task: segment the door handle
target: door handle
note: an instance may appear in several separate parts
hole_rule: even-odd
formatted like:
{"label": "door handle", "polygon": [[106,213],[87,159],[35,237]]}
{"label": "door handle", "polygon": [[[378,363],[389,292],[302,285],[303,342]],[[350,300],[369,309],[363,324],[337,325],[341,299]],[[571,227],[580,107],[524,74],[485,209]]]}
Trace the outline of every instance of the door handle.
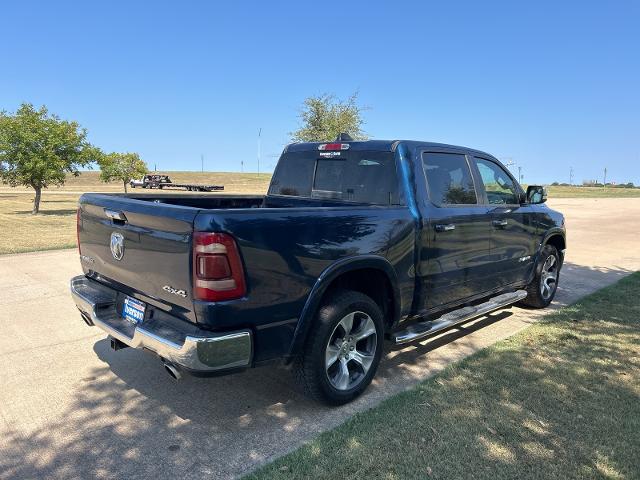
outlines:
{"label": "door handle", "polygon": [[444,232],[451,231],[455,230],[455,224],[436,224],[435,227],[436,232]]}
{"label": "door handle", "polygon": [[502,219],[500,220],[493,220],[492,222],[493,226],[499,228],[504,227],[508,225],[508,221],[506,219]]}

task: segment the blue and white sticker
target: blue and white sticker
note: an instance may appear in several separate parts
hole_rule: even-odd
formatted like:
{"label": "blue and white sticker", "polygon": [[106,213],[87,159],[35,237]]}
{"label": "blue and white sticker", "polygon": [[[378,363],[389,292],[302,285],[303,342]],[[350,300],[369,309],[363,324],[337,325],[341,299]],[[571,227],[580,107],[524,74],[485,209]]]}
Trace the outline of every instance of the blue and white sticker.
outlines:
{"label": "blue and white sticker", "polygon": [[146,305],[138,300],[129,297],[125,297],[123,304],[122,317],[127,320],[135,324],[139,324],[144,320],[144,316]]}

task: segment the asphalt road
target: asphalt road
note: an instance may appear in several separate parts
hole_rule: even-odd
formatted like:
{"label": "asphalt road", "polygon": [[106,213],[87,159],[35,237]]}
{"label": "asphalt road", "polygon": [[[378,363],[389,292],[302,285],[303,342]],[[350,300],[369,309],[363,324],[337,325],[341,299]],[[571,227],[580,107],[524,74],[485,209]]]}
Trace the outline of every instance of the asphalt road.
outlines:
{"label": "asphalt road", "polygon": [[[0,256],[0,478],[202,478],[233,478],[252,469],[262,463],[291,450],[319,432],[338,425],[354,413],[363,410],[433,374],[450,363],[524,328],[540,316],[540,312],[511,308],[486,316],[463,330],[455,330],[434,339],[402,348],[390,347],[374,383],[360,400],[340,408],[327,408],[311,402],[295,391],[289,372],[281,368],[261,368],[234,375],[209,379],[186,378],[178,384],[170,379],[155,356],[131,348],[112,353],[102,331],[84,325],[68,293],[68,279],[80,271],[76,250]],[[567,304],[640,268],[640,199],[561,199],[549,203],[567,216],[569,246],[555,306]]]}

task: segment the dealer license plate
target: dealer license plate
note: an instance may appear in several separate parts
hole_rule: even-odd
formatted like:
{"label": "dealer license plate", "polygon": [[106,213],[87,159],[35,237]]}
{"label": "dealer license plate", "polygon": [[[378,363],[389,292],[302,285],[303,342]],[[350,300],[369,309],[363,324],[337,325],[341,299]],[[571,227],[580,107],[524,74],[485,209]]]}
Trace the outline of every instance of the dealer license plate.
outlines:
{"label": "dealer license plate", "polygon": [[126,320],[136,324],[142,323],[144,316],[146,305],[142,302],[135,299],[127,296],[124,300],[123,304],[122,313],[122,317]]}

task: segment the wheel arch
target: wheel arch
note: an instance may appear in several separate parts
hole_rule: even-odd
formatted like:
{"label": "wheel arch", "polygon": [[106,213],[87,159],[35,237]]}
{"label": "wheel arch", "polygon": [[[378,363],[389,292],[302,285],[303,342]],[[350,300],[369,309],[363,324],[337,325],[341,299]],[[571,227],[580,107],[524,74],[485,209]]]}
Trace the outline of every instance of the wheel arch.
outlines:
{"label": "wheel arch", "polygon": [[551,245],[555,247],[560,255],[562,262],[564,259],[564,251],[566,248],[566,237],[564,231],[560,229],[553,230],[547,233],[541,245],[541,248],[547,245]]}
{"label": "wheel arch", "polygon": [[553,233],[548,236],[544,242],[545,246],[547,244],[554,246],[558,251],[562,251],[566,249],[566,240],[563,234],[557,233]]}
{"label": "wheel arch", "polygon": [[314,318],[319,307],[331,292],[341,288],[358,291],[372,298],[380,307],[385,317],[385,326],[389,327],[396,322],[400,315],[400,294],[395,271],[390,263],[383,257],[375,255],[368,255],[364,256],[351,257],[336,262],[324,270],[314,285],[304,306],[295,330],[288,357],[291,358],[299,354],[303,347]]}

